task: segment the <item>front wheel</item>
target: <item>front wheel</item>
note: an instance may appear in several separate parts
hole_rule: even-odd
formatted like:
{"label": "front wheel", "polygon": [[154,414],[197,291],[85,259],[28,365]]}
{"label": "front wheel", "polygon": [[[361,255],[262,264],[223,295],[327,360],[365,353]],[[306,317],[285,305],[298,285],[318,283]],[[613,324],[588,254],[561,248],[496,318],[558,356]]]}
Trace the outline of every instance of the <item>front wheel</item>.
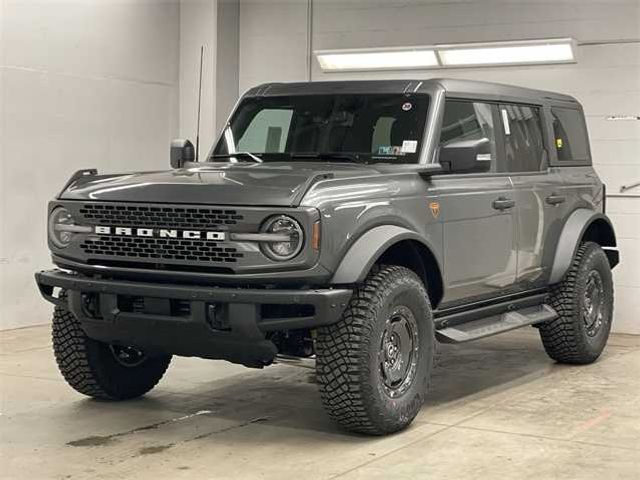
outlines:
{"label": "front wheel", "polygon": [[[152,389],[163,376],[171,360],[171,355],[148,357],[141,351],[133,347],[111,345],[96,341],[86,336],[75,316],[65,308],[56,305],[54,312],[52,331],[53,348],[58,368],[69,385],[82,394],[96,398],[110,400],[121,400],[139,397]],[[63,292],[61,298],[67,298]]]}
{"label": "front wheel", "polygon": [[586,364],[594,362],[600,355],[606,344],[611,327],[613,308],[613,284],[610,266],[605,253],[599,245],[593,242],[586,242],[580,245],[569,269],[560,283],[553,287],[551,294],[551,304],[558,313],[558,318],[539,327],[541,339],[548,355],[557,362],[573,364]]}
{"label": "front wheel", "polygon": [[382,266],[370,274],[362,287],[355,291],[340,321],[318,329],[316,343],[316,366],[322,401],[329,415],[347,430],[374,435],[388,434],[401,430],[410,424],[423,405],[433,364],[434,344],[434,329],[429,299],[424,285],[413,271],[399,266]]}

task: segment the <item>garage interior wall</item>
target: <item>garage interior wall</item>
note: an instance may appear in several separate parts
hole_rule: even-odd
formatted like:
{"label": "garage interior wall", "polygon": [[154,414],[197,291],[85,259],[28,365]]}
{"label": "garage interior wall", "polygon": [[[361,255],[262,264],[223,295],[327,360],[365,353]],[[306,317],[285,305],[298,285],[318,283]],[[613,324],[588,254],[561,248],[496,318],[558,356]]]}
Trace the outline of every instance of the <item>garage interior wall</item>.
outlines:
{"label": "garage interior wall", "polygon": [[93,167],[102,172],[161,169],[167,167],[169,142],[178,133],[178,102],[180,14],[179,2],[147,0],[116,2],[108,0],[90,0],[79,2],[0,0],[0,329],[48,322],[52,307],[41,299],[34,284],[33,272],[51,265],[46,242],[46,206],[76,169]]}
{"label": "garage interior wall", "polygon": [[[583,103],[587,117],[595,166],[608,188],[608,212],[614,222],[618,236],[622,262],[615,270],[616,305],[614,331],[640,335],[640,196],[616,197],[622,185],[640,181],[640,121],[607,121],[606,117],[611,114],[636,116],[640,114],[640,2],[608,0],[503,1],[425,0],[271,1],[242,0],[240,11],[240,92],[264,81],[305,81],[309,79],[307,37],[310,32],[312,50],[399,46],[562,37],[573,37],[580,42],[576,64],[561,65],[435,70],[397,72],[323,73],[313,57],[311,77],[313,81],[323,80],[450,77],[494,81],[573,94]],[[310,2],[312,13],[309,32],[307,19]],[[640,189],[627,192],[631,195],[640,195]]]}
{"label": "garage interior wall", "polygon": [[[640,179],[640,121],[606,121],[607,114],[638,115],[640,108],[640,5],[636,0],[538,1],[347,0],[185,0],[112,2],[107,0],[72,2],[19,0],[0,0],[0,329],[44,322],[51,308],[39,298],[31,278],[35,269],[50,266],[44,219],[45,206],[75,169],[95,167],[104,172],[164,168],[168,160],[168,140],[179,135],[195,140],[199,46],[205,45],[201,137],[202,153],[208,150],[239,93],[261,82],[379,78],[426,78],[442,76],[488,80],[571,93],[583,102],[588,117],[595,165],[614,196],[622,185]],[[575,37],[581,44],[576,65],[433,70],[427,71],[324,74],[307,52],[312,49],[373,47],[557,37]],[[615,272],[617,300],[614,331],[640,334],[640,271],[633,266],[640,264],[640,198],[611,196],[608,201],[608,211],[616,225],[623,261]]]}
{"label": "garage interior wall", "polygon": [[206,152],[210,147],[214,136],[216,108],[215,96],[216,80],[215,72],[216,50],[216,34],[217,0],[180,0],[180,71],[179,106],[180,110],[179,129],[179,137],[191,140],[195,146],[196,140],[200,59],[200,48],[204,47],[203,54],[201,115],[200,122],[201,138],[201,147],[200,152]]}

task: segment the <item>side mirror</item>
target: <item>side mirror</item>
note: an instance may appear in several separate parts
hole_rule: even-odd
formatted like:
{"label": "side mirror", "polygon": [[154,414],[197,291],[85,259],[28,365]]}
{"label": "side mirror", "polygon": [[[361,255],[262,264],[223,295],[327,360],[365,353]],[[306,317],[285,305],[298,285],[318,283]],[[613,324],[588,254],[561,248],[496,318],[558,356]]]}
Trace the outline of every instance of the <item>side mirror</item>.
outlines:
{"label": "side mirror", "polygon": [[491,141],[487,138],[472,140],[465,140],[454,142],[444,145],[440,148],[439,159],[439,163],[447,170],[453,173],[467,173],[486,172],[490,170],[492,158],[491,147]]}
{"label": "side mirror", "polygon": [[182,168],[186,162],[193,162],[195,159],[195,152],[193,144],[188,139],[175,139],[171,141],[170,150],[170,166],[175,169]]}

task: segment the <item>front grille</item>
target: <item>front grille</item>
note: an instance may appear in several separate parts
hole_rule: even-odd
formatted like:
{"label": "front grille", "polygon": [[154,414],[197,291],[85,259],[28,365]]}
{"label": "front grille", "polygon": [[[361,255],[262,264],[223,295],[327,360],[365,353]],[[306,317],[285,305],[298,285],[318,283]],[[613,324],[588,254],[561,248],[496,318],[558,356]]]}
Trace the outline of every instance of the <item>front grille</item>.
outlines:
{"label": "front grille", "polygon": [[177,207],[97,204],[84,204],[79,211],[88,223],[108,226],[137,227],[141,228],[148,227],[198,229],[206,229],[217,228],[234,225],[241,221],[245,218],[235,210],[226,209]]}
{"label": "front grille", "polygon": [[[80,222],[84,224],[117,227],[163,229],[211,231],[235,231],[254,228],[247,223],[244,215],[235,209],[228,209],[221,207],[139,204],[82,203],[77,211]],[[112,235],[88,235],[78,243],[85,256],[108,260],[133,262],[146,261],[158,264],[196,263],[205,263],[209,268],[213,264],[233,266],[246,255],[237,248],[237,244],[199,239],[144,237]]]}
{"label": "front grille", "polygon": [[155,238],[139,238],[112,236],[103,236],[98,238],[86,238],[80,245],[86,254],[121,257],[145,258],[163,260],[194,261],[234,263],[244,256],[236,248],[213,242],[193,239]]}

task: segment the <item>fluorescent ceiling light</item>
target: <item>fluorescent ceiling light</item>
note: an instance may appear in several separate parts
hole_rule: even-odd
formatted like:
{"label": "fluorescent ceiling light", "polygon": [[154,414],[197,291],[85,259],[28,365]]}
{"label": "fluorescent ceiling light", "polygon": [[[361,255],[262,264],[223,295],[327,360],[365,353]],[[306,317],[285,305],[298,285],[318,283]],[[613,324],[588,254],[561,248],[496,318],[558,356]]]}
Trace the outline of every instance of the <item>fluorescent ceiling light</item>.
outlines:
{"label": "fluorescent ceiling light", "polygon": [[573,43],[572,39],[561,39],[557,40],[548,40],[517,42],[501,42],[478,44],[436,46],[442,66],[516,65],[521,64],[552,63],[569,63],[575,61]]}
{"label": "fluorescent ceiling light", "polygon": [[326,71],[341,71],[407,69],[425,68],[438,66],[438,60],[433,49],[406,48],[402,49],[321,51],[315,52],[322,69]]}
{"label": "fluorescent ceiling light", "polygon": [[434,68],[469,67],[511,65],[569,63],[575,62],[575,52],[576,42],[570,38],[529,40],[428,46],[316,51],[315,54],[323,71],[330,72],[421,69]]}

